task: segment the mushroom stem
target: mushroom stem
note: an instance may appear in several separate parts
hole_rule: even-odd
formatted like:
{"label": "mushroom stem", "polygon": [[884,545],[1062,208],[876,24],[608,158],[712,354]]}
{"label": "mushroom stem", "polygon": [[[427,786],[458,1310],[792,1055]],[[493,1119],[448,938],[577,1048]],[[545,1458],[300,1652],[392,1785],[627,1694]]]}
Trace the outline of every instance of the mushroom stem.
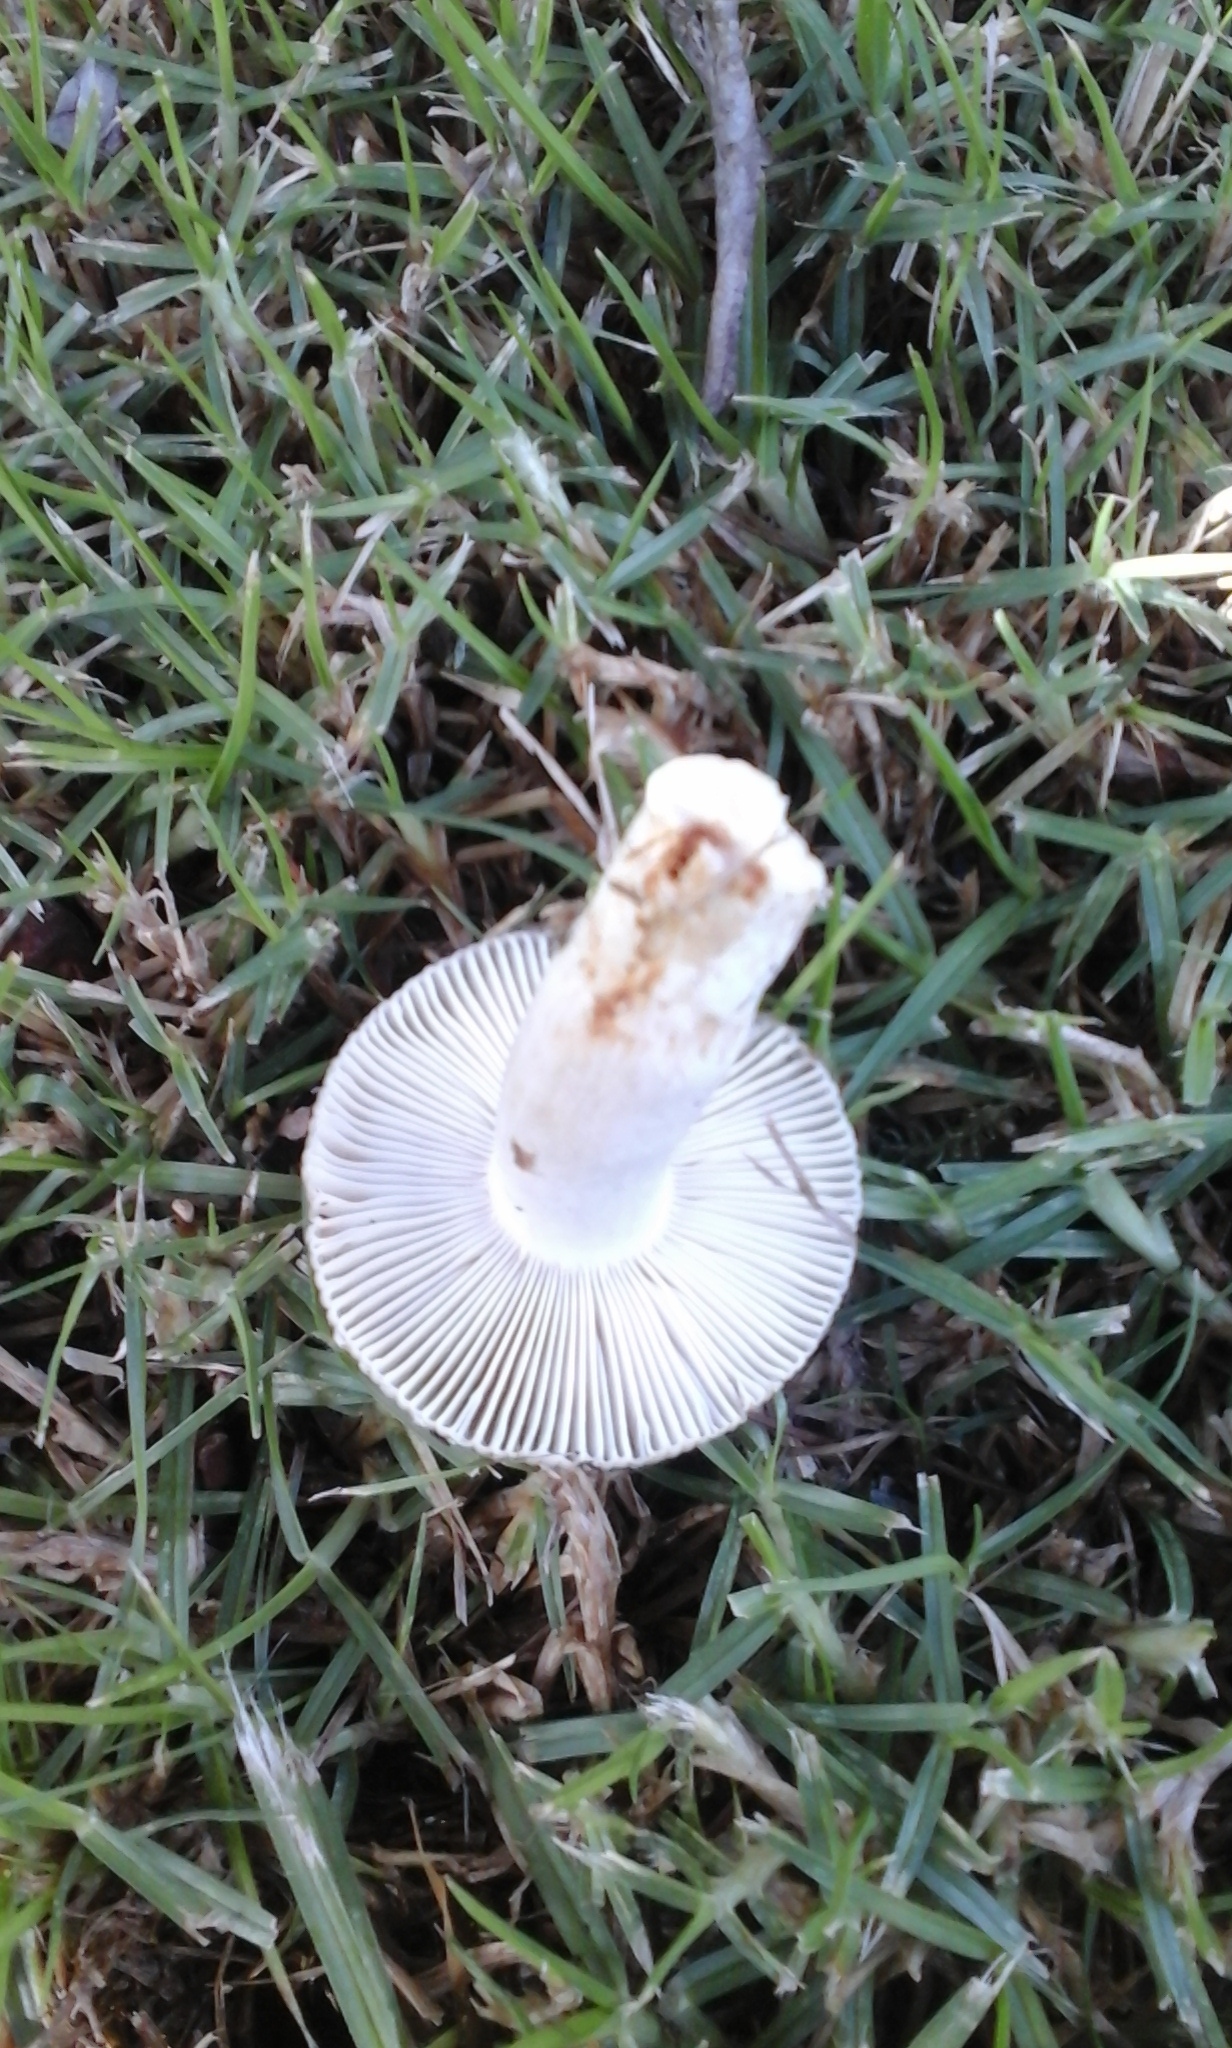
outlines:
{"label": "mushroom stem", "polygon": [[580,1267],[635,1255],[653,1240],[672,1203],[672,1158],[744,1047],[762,994],[789,955],[824,887],[823,870],[786,821],[786,801],[775,782],[743,762],[701,756],[671,761],[649,777],[644,801],[589,903],[539,985],[515,1039],[500,1097],[487,1185],[498,1222],[521,1246],[558,1265]]}

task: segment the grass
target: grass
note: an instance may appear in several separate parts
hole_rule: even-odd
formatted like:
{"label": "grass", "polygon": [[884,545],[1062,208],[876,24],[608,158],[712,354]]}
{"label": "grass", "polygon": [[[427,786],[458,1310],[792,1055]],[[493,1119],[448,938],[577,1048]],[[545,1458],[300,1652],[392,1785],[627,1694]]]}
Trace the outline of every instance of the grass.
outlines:
{"label": "grass", "polygon": [[[473,0],[107,9],[126,138],[104,157],[95,110],[64,154],[47,120],[97,24],[72,0],[0,19],[0,497],[0,1241],[0,2038],[15,2044],[401,2044],[933,2048],[1222,2043],[1232,2018],[1229,1301],[1232,627],[1225,605],[1232,477],[1232,46],[1215,0],[929,8],[925,0],[780,0],[745,17],[768,169],[734,406],[714,421],[700,402],[713,189],[702,96],[658,9]],[[345,1032],[423,962],[499,924],[563,913],[594,869],[598,812],[624,817],[662,752],[710,745],[746,753],[775,772],[840,884],[777,999],[838,1073],[865,1145],[868,1216],[858,1283],[815,1369],[732,1442],[607,1489],[489,1471],[386,1426],[329,1343],[302,1264],[296,1165],[314,1087]]]}

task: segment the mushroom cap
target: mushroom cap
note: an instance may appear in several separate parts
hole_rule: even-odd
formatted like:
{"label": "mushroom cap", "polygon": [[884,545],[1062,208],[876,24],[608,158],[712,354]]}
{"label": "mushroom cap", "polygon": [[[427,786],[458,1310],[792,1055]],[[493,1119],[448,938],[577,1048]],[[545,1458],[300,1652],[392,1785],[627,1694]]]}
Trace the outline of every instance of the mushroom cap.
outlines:
{"label": "mushroom cap", "polygon": [[478,943],[424,970],[369,1015],[329,1067],[318,1097],[303,1160],[309,1261],[333,1339],[412,1425],[499,1460],[580,1463],[613,1469],[654,1463],[694,1448],[739,1424],[808,1360],[842,1300],[853,1268],[862,1192],[855,1141],[829,1074],[790,1028],[762,1019],[672,1160],[670,1196],[654,1240],[630,1257],[561,1266],[517,1244],[497,1219],[488,1179],[503,1073],[516,1032],[552,956],[548,938],[532,930]]}

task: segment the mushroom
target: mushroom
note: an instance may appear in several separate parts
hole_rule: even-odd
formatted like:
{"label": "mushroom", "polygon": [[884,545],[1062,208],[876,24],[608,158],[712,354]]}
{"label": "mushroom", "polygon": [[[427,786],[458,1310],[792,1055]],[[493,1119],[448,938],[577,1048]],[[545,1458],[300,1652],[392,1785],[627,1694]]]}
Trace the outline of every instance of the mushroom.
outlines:
{"label": "mushroom", "polygon": [[790,1028],[756,1016],[762,992],[784,963],[824,890],[824,871],[786,820],[786,800],[773,780],[741,761],[698,755],[668,762],[649,777],[642,806],[560,951],[534,929],[479,942],[425,969],[366,1017],[328,1069],[314,1111],[303,1162],[309,1262],[333,1338],[411,1424],[498,1459],[622,1468],[663,1460],[714,1438],[743,1420],[805,1363],[832,1320],[851,1276],[861,1201],[856,1143],[830,1075]]}

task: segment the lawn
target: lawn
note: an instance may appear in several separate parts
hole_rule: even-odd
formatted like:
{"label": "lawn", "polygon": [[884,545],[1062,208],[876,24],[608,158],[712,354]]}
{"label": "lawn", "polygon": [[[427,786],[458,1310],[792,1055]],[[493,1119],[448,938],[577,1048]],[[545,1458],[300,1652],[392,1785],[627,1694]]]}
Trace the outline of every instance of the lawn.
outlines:
{"label": "lawn", "polygon": [[[1232,1005],[1232,44],[1217,0],[757,2],[741,19],[765,163],[730,403],[706,364],[717,162],[690,0],[391,0],[5,2],[0,29],[0,2040],[6,2048],[396,2048],[569,2048],[1218,2048],[1232,2024],[1232,1401],[1232,1083],[1223,1066]],[[862,1140],[867,1212],[856,1284],[816,1361],[770,1408],[706,1453],[613,1480],[490,1468],[391,1423],[331,1344],[303,1260],[298,1163],[316,1085],[345,1035],[409,974],[489,931],[565,923],[655,763],[682,749],[739,753],[778,776],[834,890],[771,1000],[833,1067]],[[75,118],[60,93],[94,52]]]}

